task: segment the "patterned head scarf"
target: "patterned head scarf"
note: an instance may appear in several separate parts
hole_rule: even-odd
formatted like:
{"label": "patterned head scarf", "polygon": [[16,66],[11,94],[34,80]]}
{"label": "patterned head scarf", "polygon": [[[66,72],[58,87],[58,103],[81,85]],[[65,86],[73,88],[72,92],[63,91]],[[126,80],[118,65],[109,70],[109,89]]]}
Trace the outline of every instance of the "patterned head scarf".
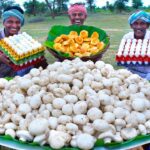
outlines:
{"label": "patterned head scarf", "polygon": [[87,15],[87,11],[84,5],[82,4],[74,4],[72,5],[71,5],[68,11],[68,13],[70,16],[73,12],[78,11],[83,12],[81,13],[85,14],[86,17]]}
{"label": "patterned head scarf", "polygon": [[128,19],[128,23],[131,25],[132,24],[139,19],[140,19],[147,23],[150,23],[150,14],[145,12],[146,11],[140,11],[133,13]]}
{"label": "patterned head scarf", "polygon": [[6,11],[2,14],[2,19],[4,23],[9,17],[15,17],[19,19],[21,23],[22,27],[24,24],[24,16],[21,12],[16,9],[13,9]]}

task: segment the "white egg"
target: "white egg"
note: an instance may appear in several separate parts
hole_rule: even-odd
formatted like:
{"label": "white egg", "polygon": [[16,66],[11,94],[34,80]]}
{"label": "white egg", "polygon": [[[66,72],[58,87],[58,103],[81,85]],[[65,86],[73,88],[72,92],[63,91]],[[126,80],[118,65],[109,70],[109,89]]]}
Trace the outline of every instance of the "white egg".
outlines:
{"label": "white egg", "polygon": [[131,39],[127,39],[127,43],[131,43]]}
{"label": "white egg", "polygon": [[122,56],[122,52],[118,52],[117,55],[118,56]]}
{"label": "white egg", "polygon": [[142,50],[141,55],[143,58],[146,54],[146,52],[144,51],[143,52]]}
{"label": "white egg", "polygon": [[150,57],[150,51],[148,51],[147,54],[148,57]]}
{"label": "white egg", "polygon": [[129,55],[131,57],[135,56],[134,55],[134,52],[130,52]]}
{"label": "white egg", "polygon": [[140,52],[136,51],[135,54],[135,55],[137,58],[140,54]]}
{"label": "white egg", "polygon": [[133,38],[132,43],[136,43],[137,41],[138,40],[134,39]]}
{"label": "white egg", "polygon": [[126,57],[128,54],[128,52],[124,52],[123,55],[124,56]]}
{"label": "white egg", "polygon": [[142,43],[142,40],[140,39],[138,39],[138,43]]}

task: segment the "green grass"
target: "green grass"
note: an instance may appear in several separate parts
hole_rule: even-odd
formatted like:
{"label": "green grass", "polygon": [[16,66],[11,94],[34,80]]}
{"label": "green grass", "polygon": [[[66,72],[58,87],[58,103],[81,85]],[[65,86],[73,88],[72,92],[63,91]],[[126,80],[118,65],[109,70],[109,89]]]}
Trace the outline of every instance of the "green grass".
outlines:
{"label": "green grass", "polygon": [[[115,55],[117,51],[120,41],[125,33],[129,32],[131,30],[127,22],[128,16],[130,15],[112,14],[106,14],[97,13],[93,14],[89,14],[87,19],[85,23],[85,25],[91,25],[105,30],[110,37],[110,46],[106,53],[104,55],[102,59],[105,63],[107,63],[112,64],[115,68],[119,68],[116,66],[115,59]],[[22,31],[24,31],[31,35],[34,38],[43,43],[46,39],[49,31],[52,26],[55,25],[69,25],[70,23],[68,16],[59,16],[61,17],[57,17],[53,20],[52,21],[51,17],[44,17],[43,20],[45,21],[40,22],[30,23],[30,22],[33,18],[26,17],[26,22],[23,28],[22,27]],[[46,56],[48,63],[52,63],[56,60],[55,59],[49,52],[46,52],[45,56]]]}

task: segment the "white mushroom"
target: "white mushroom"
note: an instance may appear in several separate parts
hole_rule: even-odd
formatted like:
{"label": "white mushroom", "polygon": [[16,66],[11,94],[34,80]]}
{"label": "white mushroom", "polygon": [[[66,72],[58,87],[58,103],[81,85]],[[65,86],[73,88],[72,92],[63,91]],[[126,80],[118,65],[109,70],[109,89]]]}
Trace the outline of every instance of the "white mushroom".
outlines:
{"label": "white mushroom", "polygon": [[3,89],[7,86],[8,82],[6,79],[2,78],[0,78],[0,89]]}
{"label": "white mushroom", "polygon": [[92,121],[97,120],[95,119],[100,119],[102,116],[102,111],[99,109],[95,107],[93,107],[89,109],[87,113],[88,118]]}
{"label": "white mushroom", "polygon": [[78,134],[76,141],[77,141],[77,145],[80,149],[87,150],[93,148],[94,145],[96,140],[95,139],[94,137],[86,133],[84,133],[79,135]]}
{"label": "white mushroom", "polygon": [[56,98],[54,99],[53,99],[52,103],[54,108],[57,109],[62,109],[62,108],[66,103],[66,101],[64,99],[60,98]]}
{"label": "white mushroom", "polygon": [[49,117],[48,121],[50,129],[51,128],[52,129],[56,129],[56,128],[58,124],[58,119],[55,117]]}
{"label": "white mushroom", "polygon": [[114,132],[113,134],[112,130],[107,130],[109,131],[106,131],[102,133],[98,136],[98,139],[104,139],[104,143],[112,143],[110,142],[114,140]]}
{"label": "white mushroom", "polygon": [[110,126],[109,125],[106,121],[101,119],[98,119],[94,121],[93,124],[94,129],[100,132],[103,132],[108,130],[109,128],[110,130]]}
{"label": "white mushroom", "polygon": [[40,135],[46,132],[48,128],[48,121],[46,119],[42,118],[38,118],[34,120],[29,124],[28,131],[29,129],[29,132],[33,135],[37,135],[35,136]]}
{"label": "white mushroom", "polygon": [[138,127],[138,131],[139,129],[140,134],[144,135],[148,134],[147,133],[146,127],[142,124],[139,124]]}
{"label": "white mushroom", "polygon": [[61,115],[58,119],[58,123],[64,125],[68,123],[72,122],[72,117],[70,116],[65,115]]}
{"label": "white mushroom", "polygon": [[79,115],[75,115],[73,118],[73,122],[76,124],[81,125],[85,125],[88,121],[89,123],[89,120],[87,116],[85,115],[81,114]]}
{"label": "white mushroom", "polygon": [[87,103],[84,101],[78,101],[78,102],[74,104],[73,109],[74,114],[78,115],[79,114],[85,114],[87,111]]}
{"label": "white mushroom", "polygon": [[48,142],[51,147],[55,149],[59,149],[65,146],[67,142],[68,143],[71,139],[70,135],[64,132],[60,131],[51,130],[49,135]]}
{"label": "white mushroom", "polygon": [[120,130],[126,126],[126,122],[122,119],[116,119],[114,123],[117,131],[122,131]]}
{"label": "white mushroom", "polygon": [[115,119],[115,115],[111,112],[105,112],[103,115],[103,119],[109,123],[114,123]]}
{"label": "white mushroom", "polygon": [[65,104],[64,106],[63,104],[62,111],[65,115],[72,115],[73,111],[73,105],[71,104]]}
{"label": "white mushroom", "polygon": [[66,125],[66,129],[69,134],[75,135],[76,134],[78,130],[78,126],[76,124],[72,123],[67,123]]}
{"label": "white mushroom", "polygon": [[74,103],[78,101],[78,100],[77,96],[73,95],[65,95],[64,98],[66,101],[66,102],[70,103]]}
{"label": "white mushroom", "polygon": [[5,134],[5,135],[9,135],[13,138],[15,138],[16,134],[14,130],[12,129],[6,129]]}
{"label": "white mushroom", "polygon": [[125,128],[121,130],[121,135],[124,140],[132,139],[133,138],[137,136],[137,130],[134,128]]}
{"label": "white mushroom", "polygon": [[145,100],[141,98],[137,98],[132,101],[132,106],[135,111],[144,111],[146,106],[144,101]]}
{"label": "white mushroom", "polygon": [[83,132],[88,134],[93,135],[95,132],[95,130],[92,124],[93,123],[88,123],[84,126],[83,127]]}
{"label": "white mushroom", "polygon": [[30,112],[31,112],[31,108],[29,104],[23,103],[21,105],[20,103],[18,110],[21,114],[21,115],[25,115]]}
{"label": "white mushroom", "polygon": [[39,135],[33,138],[35,139],[32,141],[39,143],[40,145],[44,145],[46,143],[46,139],[49,137],[45,134],[41,134],[43,135]]}
{"label": "white mushroom", "polygon": [[24,130],[19,130],[16,132],[16,136],[20,139],[18,140],[25,141],[32,141],[33,139],[32,135],[28,132],[30,131]]}

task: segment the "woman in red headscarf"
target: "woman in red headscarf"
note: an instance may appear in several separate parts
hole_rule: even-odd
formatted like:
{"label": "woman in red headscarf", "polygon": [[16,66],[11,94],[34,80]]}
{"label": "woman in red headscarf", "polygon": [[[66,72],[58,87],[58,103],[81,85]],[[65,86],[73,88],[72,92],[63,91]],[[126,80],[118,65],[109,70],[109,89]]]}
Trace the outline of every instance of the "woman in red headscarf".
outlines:
{"label": "woman in red headscarf", "polygon": [[68,14],[70,19],[71,24],[82,25],[83,25],[87,17],[87,11],[84,4],[82,3],[74,3],[76,4],[71,4],[71,5],[68,10]]}

